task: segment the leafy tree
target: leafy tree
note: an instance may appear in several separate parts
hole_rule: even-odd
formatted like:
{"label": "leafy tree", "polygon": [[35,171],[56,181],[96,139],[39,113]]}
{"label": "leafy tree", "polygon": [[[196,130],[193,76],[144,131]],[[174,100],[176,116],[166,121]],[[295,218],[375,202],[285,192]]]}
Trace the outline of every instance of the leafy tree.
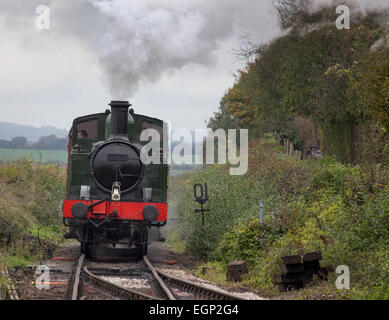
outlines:
{"label": "leafy tree", "polygon": [[24,137],[14,137],[10,142],[10,147],[18,149],[21,149],[26,147],[28,142],[27,143],[27,139]]}
{"label": "leafy tree", "polygon": [[0,142],[0,147],[3,148],[22,149],[27,148],[28,146],[28,142],[26,138],[24,137],[15,137],[10,141],[9,141],[1,139]]}
{"label": "leafy tree", "polygon": [[363,104],[368,108],[368,112],[372,114],[386,130],[389,130],[389,49],[385,49],[381,50],[377,50],[368,55],[360,71],[359,78],[355,79],[354,83],[361,93],[361,99]]}
{"label": "leafy tree", "polygon": [[41,137],[35,145],[36,148],[45,150],[46,149],[52,149],[65,150],[68,141],[64,138],[61,139],[56,137],[55,135],[51,135],[49,136]]}
{"label": "leafy tree", "polygon": [[312,0],[275,0],[273,3],[277,10],[279,15],[280,23],[282,29],[285,30],[297,24],[302,15],[306,14],[307,11],[311,8],[312,4]]}
{"label": "leafy tree", "polygon": [[[374,127],[374,119],[385,123],[388,115],[387,63],[384,55],[376,59],[370,48],[389,33],[384,27],[383,22],[387,16],[386,12],[353,13],[353,27],[349,30],[338,30],[335,26],[336,15],[335,6],[326,6],[317,11],[310,11],[308,1],[292,1],[286,0],[280,2],[278,7],[283,20],[290,19],[291,29],[287,34],[266,45],[258,47],[256,61],[248,63],[245,70],[239,71],[236,82],[223,98],[223,104],[227,105],[227,110],[237,122],[239,127],[249,128],[254,136],[260,136],[268,132],[278,132],[296,143],[301,141],[296,128],[295,119],[300,116],[310,120],[318,127],[323,151],[328,154],[335,155],[340,160],[346,162],[357,162],[362,143],[368,144],[375,139],[364,139],[364,134]],[[364,91],[356,88],[355,80],[364,85]],[[366,105],[370,111],[366,113]]]}
{"label": "leafy tree", "polygon": [[219,108],[217,112],[214,112],[214,116],[210,118],[207,127],[215,131],[218,129],[222,129],[226,130],[231,129],[235,129],[237,126],[237,122],[227,110],[227,100],[225,95],[221,100]]}

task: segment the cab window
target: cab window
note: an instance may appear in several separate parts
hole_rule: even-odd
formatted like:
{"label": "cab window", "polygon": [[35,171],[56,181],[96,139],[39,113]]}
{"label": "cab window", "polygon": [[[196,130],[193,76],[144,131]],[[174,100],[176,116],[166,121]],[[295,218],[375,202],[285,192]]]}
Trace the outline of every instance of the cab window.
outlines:
{"label": "cab window", "polygon": [[92,119],[94,120],[89,120],[78,123],[76,129],[76,136],[78,140],[82,140],[86,139],[91,140],[96,140],[98,137],[98,120],[96,119]]}

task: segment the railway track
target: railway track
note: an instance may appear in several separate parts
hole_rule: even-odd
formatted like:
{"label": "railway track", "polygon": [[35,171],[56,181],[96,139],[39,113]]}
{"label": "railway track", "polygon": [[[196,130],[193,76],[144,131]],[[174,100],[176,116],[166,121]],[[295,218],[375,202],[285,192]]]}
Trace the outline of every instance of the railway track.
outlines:
{"label": "railway track", "polygon": [[240,297],[236,296],[215,288],[211,288],[200,284],[195,283],[169,275],[159,270],[156,270],[162,279],[166,282],[169,287],[174,289],[180,292],[190,293],[192,295],[191,300],[244,300]]}
{"label": "railway track", "polygon": [[94,290],[94,296],[103,295],[105,299],[130,300],[224,300],[241,300],[242,298],[232,295],[224,291],[198,284],[172,276],[155,268],[146,256],[142,258],[147,267],[147,273],[152,276],[152,283],[154,284],[150,290],[151,295],[136,289],[126,287],[119,285],[93,273],[87,266],[87,261],[85,255],[81,255],[76,263],[71,276],[68,282],[67,298],[73,300],[79,300],[88,299],[88,294],[85,293],[87,287]]}

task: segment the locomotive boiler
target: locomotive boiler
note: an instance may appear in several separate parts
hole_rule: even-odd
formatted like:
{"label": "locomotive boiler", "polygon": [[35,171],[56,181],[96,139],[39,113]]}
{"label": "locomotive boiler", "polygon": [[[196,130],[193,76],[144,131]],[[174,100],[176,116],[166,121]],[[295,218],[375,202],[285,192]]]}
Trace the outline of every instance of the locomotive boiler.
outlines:
{"label": "locomotive boiler", "polygon": [[[65,225],[69,227],[69,232],[65,237],[77,239],[81,245],[81,251],[87,253],[90,248],[103,245],[111,245],[115,248],[117,244],[135,248],[140,255],[147,255],[147,247],[150,241],[163,241],[158,229],[166,224],[168,207],[167,200],[167,188],[168,166],[163,163],[164,123],[160,120],[142,115],[136,114],[127,101],[113,101],[109,104],[112,108],[102,113],[85,116],[75,119],[69,134],[67,182],[67,195],[63,203],[63,220]],[[146,129],[154,129],[159,133],[160,139],[161,160],[160,164],[156,163],[146,164],[142,160],[141,149],[148,141],[141,141],[141,132]]]}

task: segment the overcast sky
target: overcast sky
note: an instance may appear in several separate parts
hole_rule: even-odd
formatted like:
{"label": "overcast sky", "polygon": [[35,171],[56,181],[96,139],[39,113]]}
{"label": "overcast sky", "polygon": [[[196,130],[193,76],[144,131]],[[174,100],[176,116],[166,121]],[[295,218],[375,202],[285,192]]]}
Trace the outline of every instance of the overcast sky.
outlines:
{"label": "overcast sky", "polygon": [[[232,74],[244,64],[234,55],[233,50],[239,48],[242,36],[248,34],[255,43],[267,42],[280,34],[276,12],[270,0],[65,0],[0,0],[0,121],[37,126],[52,125],[61,128],[69,128],[73,119],[78,116],[105,111],[110,99],[127,99],[133,104],[136,112],[171,121],[173,128],[205,128],[204,122],[217,110],[221,96],[235,82]],[[36,9],[39,5],[47,5],[50,9],[50,30],[38,30],[35,25],[37,16]],[[387,4],[388,0],[359,0],[362,6],[382,6]]]}

